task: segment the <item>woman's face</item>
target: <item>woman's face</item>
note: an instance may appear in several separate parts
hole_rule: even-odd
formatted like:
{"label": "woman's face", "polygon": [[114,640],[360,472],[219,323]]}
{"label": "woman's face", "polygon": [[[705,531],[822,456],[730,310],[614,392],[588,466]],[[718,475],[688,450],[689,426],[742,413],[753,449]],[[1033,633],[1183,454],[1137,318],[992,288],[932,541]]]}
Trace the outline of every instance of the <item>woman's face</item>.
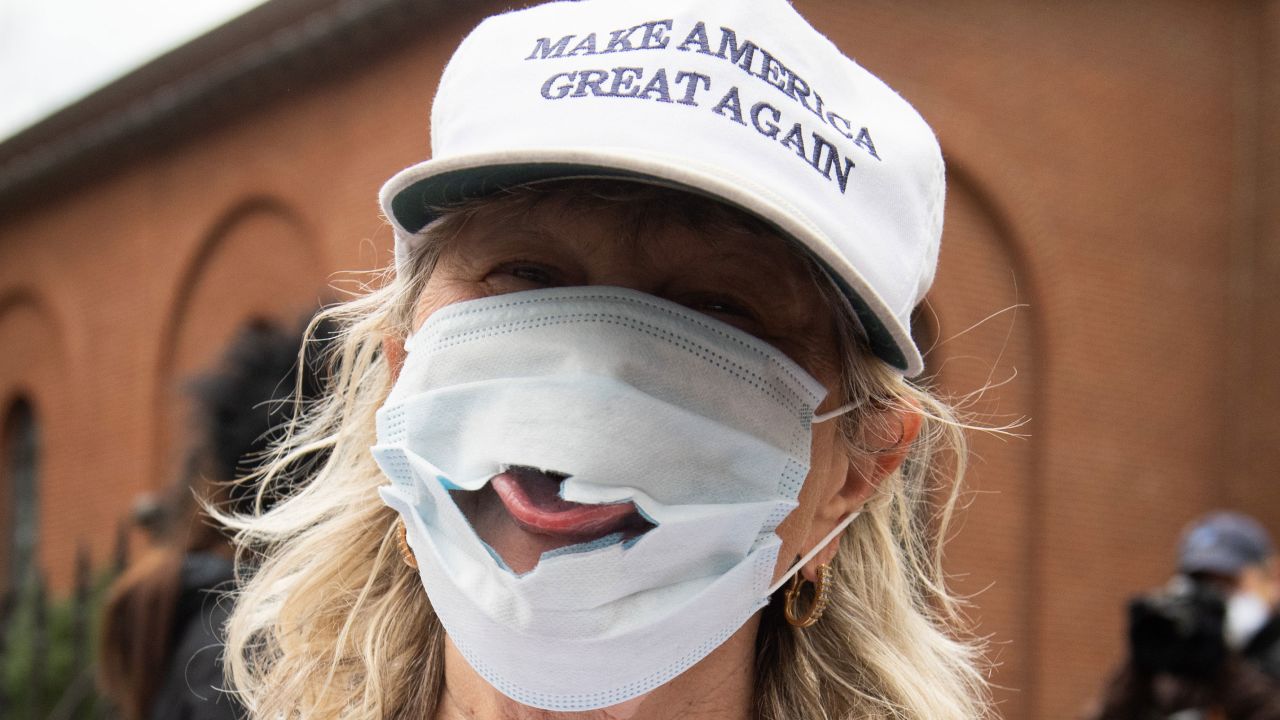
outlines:
{"label": "woman's face", "polygon": [[[840,363],[832,313],[820,295],[805,264],[779,238],[736,231],[722,236],[691,230],[679,223],[642,222],[643,230],[620,210],[592,209],[551,193],[518,216],[481,209],[445,247],[415,307],[415,331],[437,310],[457,302],[540,288],[596,285],[622,287],[664,298],[729,324],[775,346],[824,384],[830,393],[818,412],[839,406]],[[532,569],[543,552],[591,539],[592,527],[567,527],[531,520],[496,479],[477,492],[455,492],[455,499],[478,533],[518,574]],[[799,498],[800,505],[777,530],[784,543],[778,558],[780,571],[809,549],[841,518],[843,507],[833,508],[833,498],[848,491],[849,462],[833,422],[814,425],[810,472]]]}

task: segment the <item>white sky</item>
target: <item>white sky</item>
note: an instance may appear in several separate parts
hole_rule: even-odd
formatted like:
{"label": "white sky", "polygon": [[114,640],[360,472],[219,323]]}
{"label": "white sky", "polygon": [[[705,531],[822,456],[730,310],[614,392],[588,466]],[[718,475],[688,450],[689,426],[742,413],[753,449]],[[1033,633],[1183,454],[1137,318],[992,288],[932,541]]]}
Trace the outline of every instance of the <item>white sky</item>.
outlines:
{"label": "white sky", "polygon": [[165,52],[188,41],[265,1],[261,0],[0,0],[0,139],[6,138]]}

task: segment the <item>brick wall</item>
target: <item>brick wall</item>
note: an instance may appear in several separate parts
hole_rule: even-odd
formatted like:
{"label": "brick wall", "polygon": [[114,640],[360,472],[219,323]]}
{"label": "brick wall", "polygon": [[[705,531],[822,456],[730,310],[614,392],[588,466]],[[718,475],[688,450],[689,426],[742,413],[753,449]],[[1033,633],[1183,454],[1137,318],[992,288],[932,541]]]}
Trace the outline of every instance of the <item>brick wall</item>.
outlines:
{"label": "brick wall", "polygon": [[[993,425],[1028,417],[1017,438],[977,434],[968,508],[948,557],[959,590],[972,595],[978,631],[991,634],[1000,709],[1007,718],[1070,718],[1083,707],[1122,652],[1122,603],[1128,595],[1164,581],[1180,527],[1196,514],[1223,504],[1244,508],[1280,529],[1280,485],[1274,482],[1280,386],[1280,157],[1270,129],[1280,120],[1280,3],[1125,0],[1105,3],[1031,3],[989,0],[796,2],[837,44],[908,97],[935,126],[949,161],[951,189],[941,271],[930,301],[940,342],[928,358],[942,390],[957,396],[991,385],[967,404],[976,417]],[[77,543],[105,558],[114,529],[140,491],[160,489],[174,476],[183,438],[182,378],[208,364],[238,325],[254,317],[287,321],[333,292],[326,285],[361,280],[335,271],[375,269],[389,259],[390,233],[376,214],[375,191],[384,178],[427,153],[426,108],[451,47],[480,15],[477,7],[445,14],[402,50],[296,86],[164,150],[145,154],[64,195],[44,197],[0,217],[0,403],[27,396],[37,409],[43,439],[40,496],[41,561],[59,588],[67,587]]]}

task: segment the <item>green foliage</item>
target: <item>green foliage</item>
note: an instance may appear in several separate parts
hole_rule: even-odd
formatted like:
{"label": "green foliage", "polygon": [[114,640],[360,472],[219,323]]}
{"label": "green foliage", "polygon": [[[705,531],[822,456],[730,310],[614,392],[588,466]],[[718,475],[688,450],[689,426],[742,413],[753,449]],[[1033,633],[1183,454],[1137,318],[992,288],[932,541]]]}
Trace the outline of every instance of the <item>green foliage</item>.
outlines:
{"label": "green foliage", "polygon": [[0,691],[3,695],[0,715],[6,718],[24,718],[86,720],[103,717],[103,704],[94,691],[91,664],[96,647],[99,611],[111,578],[104,574],[93,583],[83,607],[74,596],[52,600],[47,598],[40,582],[32,580],[15,589],[8,620],[0,630],[3,635],[3,652],[0,656]]}

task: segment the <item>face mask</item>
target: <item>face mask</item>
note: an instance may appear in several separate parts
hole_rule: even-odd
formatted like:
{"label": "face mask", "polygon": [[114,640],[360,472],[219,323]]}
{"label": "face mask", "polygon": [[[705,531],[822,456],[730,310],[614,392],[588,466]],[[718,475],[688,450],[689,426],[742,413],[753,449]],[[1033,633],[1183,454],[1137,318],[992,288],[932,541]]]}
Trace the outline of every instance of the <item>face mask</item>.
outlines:
{"label": "face mask", "polygon": [[1253,593],[1244,592],[1232,595],[1227,602],[1225,622],[1226,641],[1228,646],[1238,650],[1243,648],[1266,623],[1270,615],[1270,609],[1265,600]]}
{"label": "face mask", "polygon": [[[648,692],[689,668],[726,640],[769,601],[781,541],[773,531],[791,511],[808,470],[813,412],[826,389],[781,352],[744,332],[663,299],[619,288],[586,287],[537,290],[460,303],[440,309],[407,344],[407,356],[396,384],[378,415],[375,458],[391,481],[380,496],[402,516],[430,600],[456,648],[488,683],[522,704],[553,711],[590,710],[617,704]],[[534,569],[518,575],[480,538],[450,496],[450,490],[477,490],[514,465],[566,474],[559,491],[565,501],[592,504],[631,502],[652,527],[639,537],[609,536],[544,553]],[[854,519],[851,515],[829,536],[831,540]],[[825,543],[789,571],[791,575]]]}

